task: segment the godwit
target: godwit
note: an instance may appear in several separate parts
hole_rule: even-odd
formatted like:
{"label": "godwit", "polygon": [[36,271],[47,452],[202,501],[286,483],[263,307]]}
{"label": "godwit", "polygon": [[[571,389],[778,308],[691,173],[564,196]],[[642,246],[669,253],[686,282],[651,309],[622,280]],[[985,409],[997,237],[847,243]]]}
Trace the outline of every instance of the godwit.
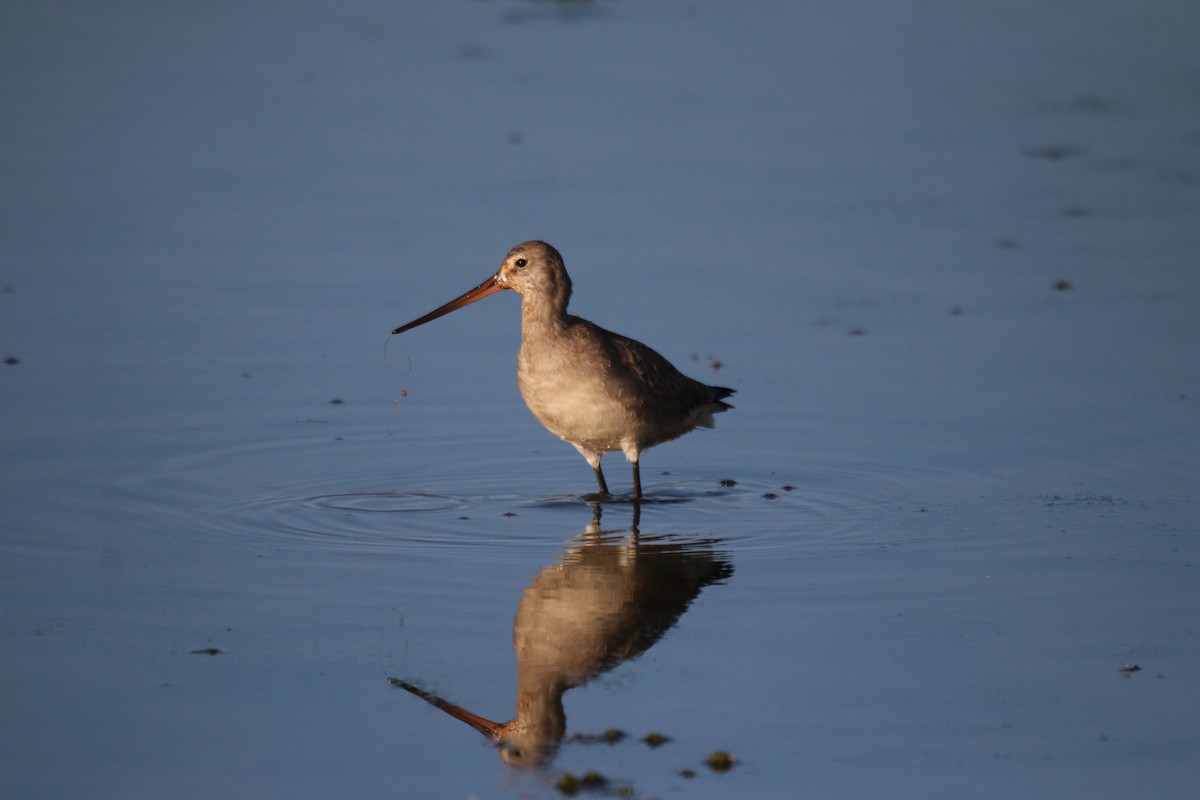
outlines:
{"label": "godwit", "polygon": [[644,344],[604,329],[567,312],[572,286],[559,251],[543,241],[529,241],[512,248],[497,272],[472,290],[417,319],[392,331],[402,333],[507,288],[521,294],[522,342],[517,361],[518,386],[529,409],[548,430],[573,445],[593,467],[601,494],[610,495],[600,464],[603,453],[621,450],[632,464],[634,500],[643,498],[638,461],[642,450],[679,437],[697,427],[713,428],[713,414],[733,408],[722,400],[735,393],[733,389],[710,386],[683,375],[666,359]]}

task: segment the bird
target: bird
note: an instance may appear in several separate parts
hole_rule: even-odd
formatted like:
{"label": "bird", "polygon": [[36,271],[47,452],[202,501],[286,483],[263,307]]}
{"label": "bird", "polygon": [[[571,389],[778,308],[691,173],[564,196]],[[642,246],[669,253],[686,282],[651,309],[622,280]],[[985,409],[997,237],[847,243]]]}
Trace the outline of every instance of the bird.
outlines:
{"label": "bird", "polygon": [[612,498],[600,464],[604,453],[622,451],[633,467],[633,501],[643,500],[639,463],[643,450],[675,439],[699,427],[714,428],[713,415],[734,408],[724,400],[735,393],[735,389],[708,385],[684,375],[663,356],[640,342],[605,329],[567,312],[573,286],[559,251],[545,241],[531,240],[511,248],[497,272],[474,288],[421,317],[394,329],[393,336],[410,330],[498,292],[510,289],[521,296],[522,338],[517,360],[518,387],[529,410],[550,432],[574,446],[593,469],[601,496]]}

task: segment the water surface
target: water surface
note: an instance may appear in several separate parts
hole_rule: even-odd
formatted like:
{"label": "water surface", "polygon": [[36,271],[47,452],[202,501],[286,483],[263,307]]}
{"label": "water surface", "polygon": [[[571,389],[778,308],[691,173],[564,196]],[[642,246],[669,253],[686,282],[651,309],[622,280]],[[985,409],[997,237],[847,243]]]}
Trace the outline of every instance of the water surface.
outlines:
{"label": "water surface", "polygon": [[[1200,163],[1196,13],[1190,6],[843,6],[510,2],[205,10],[28,6],[3,25],[4,264],[0,264],[0,496],[1,778],[4,796],[557,797],[560,777],[595,771],[632,796],[1191,797],[1200,768],[1196,568],[1200,285],[1194,263]],[[651,344],[692,376],[739,390],[717,427],[646,452],[641,465],[648,503],[629,503],[630,473],[618,453],[604,463],[617,500],[596,504],[590,468],[523,409],[513,373],[520,331],[516,297],[501,295],[390,341],[386,332],[491,275],[511,245],[536,236],[559,247],[575,282],[574,312]],[[499,745],[444,712],[451,706],[522,730]],[[727,773],[705,765],[714,750],[737,758]]]}

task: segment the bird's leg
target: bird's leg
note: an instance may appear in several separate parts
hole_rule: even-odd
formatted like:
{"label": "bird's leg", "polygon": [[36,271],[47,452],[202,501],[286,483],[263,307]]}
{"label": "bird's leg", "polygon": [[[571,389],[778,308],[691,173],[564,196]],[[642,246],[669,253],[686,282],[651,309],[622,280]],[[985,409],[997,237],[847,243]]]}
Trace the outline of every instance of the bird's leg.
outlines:
{"label": "bird's leg", "polygon": [[[580,451],[580,455],[587,459],[587,463],[592,464],[592,469],[595,470],[596,478],[596,483],[600,488],[600,494],[607,498],[612,496],[608,492],[608,486],[604,479],[604,472],[600,468],[600,458],[605,454],[594,450],[589,450],[581,445],[575,445],[575,449]],[[575,444],[573,440],[571,444]]]}
{"label": "bird's leg", "polygon": [[633,476],[633,487],[634,491],[632,499],[635,503],[643,499],[640,477],[639,460],[640,453],[638,446],[633,443],[627,442],[623,444],[622,449],[628,461],[632,464]]}
{"label": "bird's leg", "polygon": [[606,498],[610,497],[609,492],[600,464],[603,453],[584,448],[582,445],[574,444],[577,450],[593,468],[601,495]]}
{"label": "bird's leg", "polygon": [[593,465],[600,493],[605,496],[609,496],[609,491],[602,471],[600,465],[598,458]]}

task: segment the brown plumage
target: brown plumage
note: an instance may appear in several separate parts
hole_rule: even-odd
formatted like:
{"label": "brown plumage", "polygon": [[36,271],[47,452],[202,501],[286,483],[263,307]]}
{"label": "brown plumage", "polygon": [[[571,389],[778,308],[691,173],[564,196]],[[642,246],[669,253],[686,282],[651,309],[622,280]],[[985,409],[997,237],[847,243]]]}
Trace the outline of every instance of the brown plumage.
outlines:
{"label": "brown plumage", "polygon": [[634,500],[642,497],[638,459],[642,450],[679,437],[697,427],[713,427],[713,414],[733,408],[723,400],[734,393],[733,389],[709,386],[683,375],[670,362],[644,344],[604,329],[567,312],[572,286],[559,251],[543,241],[529,241],[511,249],[497,273],[465,294],[430,313],[392,331],[398,334],[507,288],[522,296],[522,342],[517,365],[519,387],[529,409],[548,430],[575,446],[593,468],[602,494],[609,494],[600,464],[604,452],[622,451],[633,465]]}

